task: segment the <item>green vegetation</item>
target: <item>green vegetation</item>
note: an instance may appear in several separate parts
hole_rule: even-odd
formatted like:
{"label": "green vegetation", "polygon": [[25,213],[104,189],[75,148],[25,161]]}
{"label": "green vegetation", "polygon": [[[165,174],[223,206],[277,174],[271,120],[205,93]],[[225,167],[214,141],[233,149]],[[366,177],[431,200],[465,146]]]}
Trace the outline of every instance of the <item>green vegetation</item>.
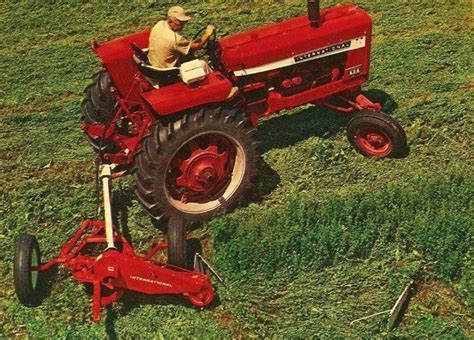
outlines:
{"label": "green vegetation", "polygon": [[[39,308],[25,308],[17,302],[13,289],[12,264],[15,237],[22,232],[36,233],[45,257],[56,255],[59,246],[74,232],[82,218],[95,214],[93,154],[79,129],[81,92],[101,65],[87,46],[93,36],[101,42],[151,26],[174,1],[109,4],[62,2],[0,3],[0,135],[0,193],[0,336],[69,337],[139,336],[217,338],[240,337],[314,337],[473,338],[472,308],[474,304],[473,227],[473,189],[472,110],[473,106],[471,4],[467,2],[385,2],[359,1],[375,18],[371,82],[366,90],[385,90],[393,99],[384,106],[405,126],[411,150],[406,159],[374,161],[360,156],[349,146],[345,136],[345,117],[312,106],[302,107],[262,122],[259,126],[262,151],[261,178],[255,200],[232,213],[210,222],[193,235],[202,239],[208,256],[228,282],[228,286],[217,285],[220,300],[213,308],[200,312],[181,304],[179,299],[127,294],[122,301],[106,311],[100,324],[91,324],[89,298],[84,287],[75,283],[64,270],[56,273],[51,293]],[[185,2],[195,17],[186,30],[188,36],[207,23],[214,23],[222,36],[305,13],[305,1],[196,1]],[[156,234],[130,189],[130,179],[114,186],[128,210],[128,227],[138,249],[144,249]],[[387,334],[387,318],[383,315],[349,326],[350,321],[391,307],[406,284],[420,271],[423,280],[399,328]],[[323,0],[323,7],[340,2]]]}

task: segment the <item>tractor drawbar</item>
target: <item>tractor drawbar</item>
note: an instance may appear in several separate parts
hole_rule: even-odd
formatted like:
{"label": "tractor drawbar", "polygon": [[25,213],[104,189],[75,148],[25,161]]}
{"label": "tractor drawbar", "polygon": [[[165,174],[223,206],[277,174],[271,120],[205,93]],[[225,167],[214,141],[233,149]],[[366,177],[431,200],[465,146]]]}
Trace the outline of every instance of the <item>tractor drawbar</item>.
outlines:
{"label": "tractor drawbar", "polygon": [[320,25],[320,1],[318,0],[309,0],[307,1],[308,9],[308,16],[310,23],[311,27],[319,27]]}

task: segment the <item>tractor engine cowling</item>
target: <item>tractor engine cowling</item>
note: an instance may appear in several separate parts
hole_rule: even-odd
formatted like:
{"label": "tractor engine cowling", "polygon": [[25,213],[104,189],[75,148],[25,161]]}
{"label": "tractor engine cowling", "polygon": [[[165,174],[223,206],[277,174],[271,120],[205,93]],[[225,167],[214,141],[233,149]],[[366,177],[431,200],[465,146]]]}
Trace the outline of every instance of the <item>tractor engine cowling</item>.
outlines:
{"label": "tractor engine cowling", "polygon": [[317,15],[303,16],[273,24],[221,39],[220,44],[222,51],[222,61],[226,68],[232,71],[242,86],[264,82],[266,88],[274,89],[284,95],[290,95],[308,87],[318,86],[324,83],[336,80],[352,79],[356,77],[366,79],[369,71],[372,21],[370,16],[362,9],[354,5],[348,4],[322,10],[318,19],[319,26],[315,27]]}

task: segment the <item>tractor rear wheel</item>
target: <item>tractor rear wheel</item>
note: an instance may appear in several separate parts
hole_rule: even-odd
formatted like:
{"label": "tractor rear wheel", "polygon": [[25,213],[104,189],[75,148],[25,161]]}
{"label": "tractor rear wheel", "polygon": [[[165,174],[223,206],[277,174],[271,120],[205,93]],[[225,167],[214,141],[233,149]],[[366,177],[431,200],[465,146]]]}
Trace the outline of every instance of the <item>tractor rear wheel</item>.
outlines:
{"label": "tractor rear wheel", "polygon": [[358,113],[350,120],[347,129],[347,136],[352,145],[356,147],[360,153],[366,156],[376,158],[383,158],[387,157],[396,158],[401,158],[406,156],[408,150],[407,139],[405,132],[398,122],[390,116],[382,112],[373,110],[366,110]]}
{"label": "tractor rear wheel", "polygon": [[[84,124],[88,124],[101,123],[107,125],[111,122],[114,117],[117,103],[115,98],[110,91],[112,84],[110,76],[108,72],[103,70],[98,73],[95,76],[92,83],[84,89],[84,98],[81,105],[82,111],[82,119]],[[107,139],[92,137],[86,133],[86,138],[89,143],[96,152],[109,152],[113,150],[115,146],[111,140]]]}
{"label": "tractor rear wheel", "polygon": [[141,152],[137,155],[134,176],[136,187],[135,191],[140,201],[147,211],[155,220],[166,219],[174,215],[180,215],[189,223],[206,220],[221,212],[231,210],[254,187],[257,174],[257,164],[259,157],[257,150],[257,143],[254,137],[256,130],[243,113],[234,108],[215,107],[217,108],[203,108],[196,112],[183,115],[179,120],[166,124],[157,121],[151,128],[151,134],[143,140]]}

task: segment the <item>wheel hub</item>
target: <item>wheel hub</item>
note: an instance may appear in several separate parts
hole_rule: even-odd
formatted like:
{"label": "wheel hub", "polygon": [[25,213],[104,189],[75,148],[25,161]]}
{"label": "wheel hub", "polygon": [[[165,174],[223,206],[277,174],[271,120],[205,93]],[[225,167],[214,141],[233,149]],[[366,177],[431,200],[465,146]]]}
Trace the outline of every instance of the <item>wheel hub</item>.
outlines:
{"label": "wheel hub", "polygon": [[203,192],[212,189],[213,186],[222,179],[224,172],[224,162],[223,155],[215,154],[206,150],[200,150],[195,152],[195,155],[182,162],[179,168],[182,172],[181,176],[177,178],[176,183],[179,186],[188,188],[196,192]]}
{"label": "wheel hub", "polygon": [[[194,139],[187,143],[181,150],[189,152],[187,156],[174,155],[171,164],[176,173],[180,173],[175,178],[173,185],[183,191],[180,200],[185,202],[192,201],[198,201],[209,197],[218,193],[228,182],[233,165],[229,158],[233,154],[232,148],[224,139],[214,135],[206,135],[205,138],[200,138],[199,143]],[[206,145],[203,148],[202,144]]]}
{"label": "wheel hub", "polygon": [[211,285],[205,284],[198,293],[190,293],[189,295],[189,299],[194,306],[198,307],[202,307],[207,305],[212,302],[212,301],[214,297],[214,292]]}
{"label": "wheel hub", "polygon": [[216,169],[213,167],[210,167],[206,168],[197,175],[195,176],[198,181],[204,186],[208,186],[213,184],[215,182],[216,178]]}
{"label": "wheel hub", "polygon": [[360,148],[364,150],[371,155],[379,157],[383,157],[390,153],[392,149],[392,143],[390,139],[383,133],[379,131],[373,129],[367,128],[359,129],[356,134],[356,142]]}
{"label": "wheel hub", "polygon": [[378,148],[383,147],[386,143],[384,137],[379,134],[373,133],[369,133],[367,136],[367,140],[370,144],[376,148]]}

